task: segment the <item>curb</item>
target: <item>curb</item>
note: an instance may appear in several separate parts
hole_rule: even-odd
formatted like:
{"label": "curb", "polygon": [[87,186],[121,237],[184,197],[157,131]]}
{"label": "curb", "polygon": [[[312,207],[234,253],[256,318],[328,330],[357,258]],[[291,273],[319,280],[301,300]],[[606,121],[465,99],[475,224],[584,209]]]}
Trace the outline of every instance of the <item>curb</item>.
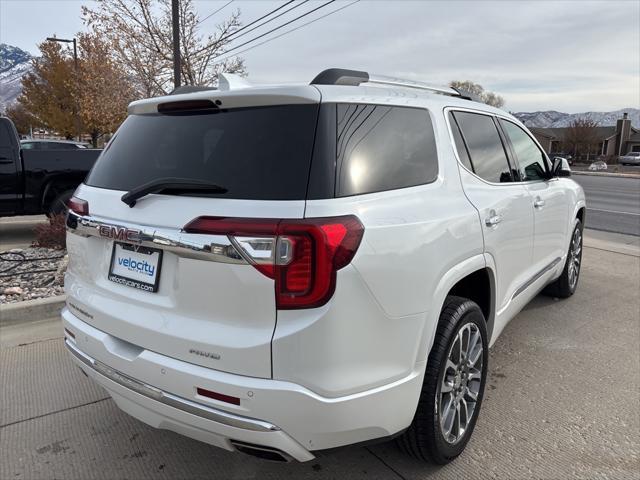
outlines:
{"label": "curb", "polygon": [[30,300],[14,303],[9,303],[0,305],[0,327],[4,327],[15,324],[36,321],[59,316],[61,311],[65,304],[66,300],[66,295]]}
{"label": "curb", "polygon": [[571,173],[573,175],[577,175],[600,176],[615,177],[628,178],[640,178],[640,174],[630,173],[609,173],[590,171],[580,171],[572,170]]}

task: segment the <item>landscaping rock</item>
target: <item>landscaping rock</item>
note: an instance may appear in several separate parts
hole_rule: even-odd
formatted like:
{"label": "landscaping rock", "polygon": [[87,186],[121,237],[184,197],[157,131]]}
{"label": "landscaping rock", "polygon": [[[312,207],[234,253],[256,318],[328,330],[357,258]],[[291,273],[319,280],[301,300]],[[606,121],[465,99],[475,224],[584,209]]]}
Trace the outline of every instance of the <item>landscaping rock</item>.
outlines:
{"label": "landscaping rock", "polygon": [[3,294],[6,295],[21,295],[24,293],[23,292],[22,288],[18,287],[8,287],[4,289]]}
{"label": "landscaping rock", "polygon": [[23,249],[13,249],[8,251],[0,252],[0,304],[19,302],[26,300],[51,297],[64,294],[63,284],[68,258],[65,250],[35,247]]}

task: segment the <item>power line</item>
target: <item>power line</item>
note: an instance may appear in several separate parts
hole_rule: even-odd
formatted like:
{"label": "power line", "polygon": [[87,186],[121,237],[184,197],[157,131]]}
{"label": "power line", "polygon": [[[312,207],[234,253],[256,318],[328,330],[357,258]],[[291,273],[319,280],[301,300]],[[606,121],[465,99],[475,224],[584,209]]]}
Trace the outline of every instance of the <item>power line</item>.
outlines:
{"label": "power line", "polygon": [[259,39],[296,21],[336,1],[337,0],[329,0],[329,1],[289,21],[274,28],[235,47],[231,48],[220,54],[217,58],[230,52],[242,47]]}
{"label": "power line", "polygon": [[197,22],[196,26],[199,25],[217,13],[222,10],[230,4],[233,3],[234,0],[230,0],[230,1],[207,16]]}
{"label": "power line", "polygon": [[[231,33],[217,40],[214,44],[221,44],[227,40],[231,37],[244,30],[252,25],[269,16],[288,5],[296,0],[289,0],[289,1],[277,8],[269,12],[261,17]],[[192,55],[196,55],[212,47],[212,45],[208,45],[192,53]]]}
{"label": "power line", "polygon": [[310,0],[305,0],[293,6],[289,9],[279,14],[274,17],[267,20],[261,24],[256,26],[251,29],[244,32],[239,35],[236,35],[237,32],[233,32],[229,37],[234,37],[233,40],[234,40],[247,34],[275,20],[280,17],[301,6],[308,2]]}
{"label": "power line", "polygon": [[[270,42],[304,27],[340,11],[347,8],[352,5],[359,2],[361,0],[355,0],[350,3],[337,9],[330,12],[305,23],[297,27],[291,29],[273,37],[263,41],[257,44],[247,48],[225,58],[219,60],[225,60],[233,56],[236,56],[253,49]],[[217,60],[221,57],[217,57],[213,60]],[[225,53],[220,55],[224,55]]]}

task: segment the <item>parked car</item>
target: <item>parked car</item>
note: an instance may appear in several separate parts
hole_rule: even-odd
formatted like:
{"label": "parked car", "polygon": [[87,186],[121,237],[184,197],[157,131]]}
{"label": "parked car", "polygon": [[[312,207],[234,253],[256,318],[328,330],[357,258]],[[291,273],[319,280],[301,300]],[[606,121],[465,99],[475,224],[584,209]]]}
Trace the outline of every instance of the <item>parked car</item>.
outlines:
{"label": "parked car", "polygon": [[82,181],[102,150],[82,148],[48,150],[49,149],[25,149],[19,140],[15,127],[9,118],[0,117],[0,217],[4,216],[60,213],[66,210],[66,204],[75,189]]}
{"label": "parked car", "polygon": [[88,143],[64,140],[34,139],[27,139],[25,140],[21,140],[21,148],[25,150],[31,149],[40,150],[65,150],[86,149],[91,147]]}
{"label": "parked car", "polygon": [[67,305],[62,314],[67,348],[78,365],[109,392],[121,409],[154,427],[168,429],[229,450],[278,461],[313,459],[316,451],[362,442],[395,438],[410,455],[442,464],[453,460],[465,449],[478,417],[487,380],[489,349],[509,322],[541,289],[564,299],[575,292],[580,274],[585,197],[565,161],[551,162],[523,124],[504,111],[472,101],[456,90],[333,68],[321,73],[309,84],[246,88],[246,80],[223,74],[219,88],[132,102],[126,121],[71,200],[67,222],[70,263],[65,279]]}
{"label": "parked car", "polygon": [[596,171],[607,170],[608,168],[607,163],[603,161],[598,161],[591,163],[588,168],[588,170],[592,171]]}
{"label": "parked car", "polygon": [[627,154],[618,158],[618,162],[622,165],[640,165],[640,152],[628,152]]}

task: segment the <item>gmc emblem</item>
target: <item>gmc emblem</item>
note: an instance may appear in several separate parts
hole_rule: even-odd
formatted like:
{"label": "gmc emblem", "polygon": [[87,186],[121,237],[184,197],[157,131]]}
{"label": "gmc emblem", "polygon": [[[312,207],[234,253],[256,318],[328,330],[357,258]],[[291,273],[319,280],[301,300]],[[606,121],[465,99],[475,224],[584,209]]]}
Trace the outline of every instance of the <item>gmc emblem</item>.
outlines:
{"label": "gmc emblem", "polygon": [[138,230],[129,229],[125,227],[121,227],[105,225],[100,225],[99,230],[99,234],[104,237],[111,238],[115,240],[136,242],[140,241],[140,231]]}

